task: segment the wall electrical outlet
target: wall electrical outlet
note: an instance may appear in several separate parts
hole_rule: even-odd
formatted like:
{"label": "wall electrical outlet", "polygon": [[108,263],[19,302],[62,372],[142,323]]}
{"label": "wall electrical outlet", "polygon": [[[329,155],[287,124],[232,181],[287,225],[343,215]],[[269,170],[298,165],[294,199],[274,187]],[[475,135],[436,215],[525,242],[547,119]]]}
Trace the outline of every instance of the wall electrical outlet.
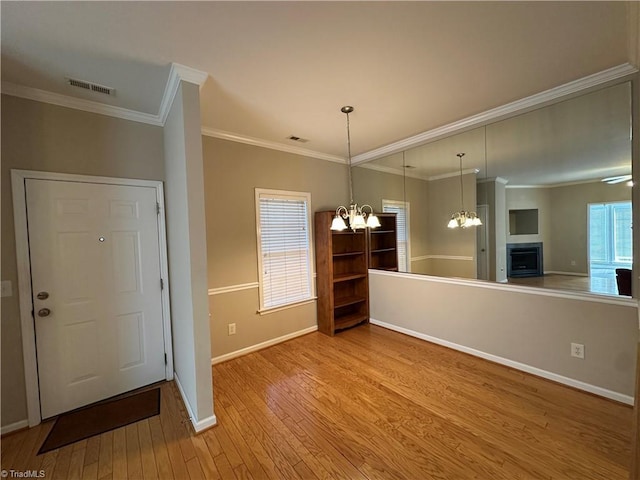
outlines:
{"label": "wall electrical outlet", "polygon": [[230,323],[232,324],[228,324],[228,335],[235,335],[236,333],[236,324],[234,323]]}
{"label": "wall electrical outlet", "polygon": [[584,359],[585,349],[583,344],[573,343],[571,343],[571,356],[574,357]]}

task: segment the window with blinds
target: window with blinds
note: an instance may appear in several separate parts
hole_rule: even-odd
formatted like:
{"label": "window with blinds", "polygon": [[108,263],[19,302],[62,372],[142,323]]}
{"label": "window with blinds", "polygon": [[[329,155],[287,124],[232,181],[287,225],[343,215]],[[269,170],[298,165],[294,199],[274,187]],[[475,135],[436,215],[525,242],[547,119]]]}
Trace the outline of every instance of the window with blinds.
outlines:
{"label": "window with blinds", "polygon": [[396,213],[397,242],[398,262],[398,271],[403,272],[411,272],[410,256],[409,211],[409,202],[396,201],[382,199],[383,212],[388,213]]}
{"label": "window with blinds", "polygon": [[611,268],[620,267],[630,267],[632,260],[632,207],[631,202],[613,202],[615,203],[589,204],[589,257],[591,265],[607,266]]}
{"label": "window with blinds", "polygon": [[256,189],[257,238],[260,278],[260,311],[284,306],[312,299],[312,258],[310,228],[310,193]]}

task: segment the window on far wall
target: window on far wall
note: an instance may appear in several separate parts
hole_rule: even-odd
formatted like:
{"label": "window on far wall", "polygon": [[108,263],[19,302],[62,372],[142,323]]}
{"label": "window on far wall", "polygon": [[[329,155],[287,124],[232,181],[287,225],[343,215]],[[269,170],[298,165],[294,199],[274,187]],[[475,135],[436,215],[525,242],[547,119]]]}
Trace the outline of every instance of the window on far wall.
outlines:
{"label": "window on far wall", "polygon": [[398,270],[401,272],[411,272],[410,249],[409,217],[410,207],[408,202],[382,199],[382,207],[384,213],[396,213],[397,246],[398,258]]}
{"label": "window on far wall", "polygon": [[311,198],[310,193],[260,189],[255,190],[256,204],[257,238],[260,291],[260,312],[309,300],[314,297],[312,283],[312,258],[310,224],[310,208]]}
{"label": "window on far wall", "polygon": [[589,258],[592,268],[596,266],[613,268],[620,267],[630,267],[632,262],[632,207],[631,202],[613,202],[615,203],[589,204]]}

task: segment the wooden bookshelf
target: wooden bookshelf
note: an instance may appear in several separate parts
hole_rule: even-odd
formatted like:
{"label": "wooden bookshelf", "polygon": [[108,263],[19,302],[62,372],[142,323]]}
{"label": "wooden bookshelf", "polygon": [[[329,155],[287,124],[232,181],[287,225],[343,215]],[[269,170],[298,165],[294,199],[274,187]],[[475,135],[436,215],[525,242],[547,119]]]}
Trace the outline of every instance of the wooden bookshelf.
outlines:
{"label": "wooden bookshelf", "polygon": [[318,309],[318,330],[332,336],[338,331],[369,321],[367,238],[365,230],[336,232],[329,229],[335,212],[316,212],[315,217],[315,252],[316,258]]}
{"label": "wooden bookshelf", "polygon": [[376,214],[382,226],[375,229],[367,229],[368,241],[368,268],[391,271],[398,271],[397,232],[396,213],[380,213]]}

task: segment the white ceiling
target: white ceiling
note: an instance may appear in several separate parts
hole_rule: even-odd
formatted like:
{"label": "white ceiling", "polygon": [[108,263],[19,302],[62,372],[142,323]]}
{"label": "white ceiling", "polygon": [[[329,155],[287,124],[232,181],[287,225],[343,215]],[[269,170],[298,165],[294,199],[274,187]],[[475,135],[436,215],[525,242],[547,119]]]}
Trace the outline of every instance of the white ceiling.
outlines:
{"label": "white ceiling", "polygon": [[[629,6],[622,2],[99,2],[1,2],[2,81],[157,115],[172,61],[210,74],[201,91],[203,127],[344,157],[346,153],[344,105],[353,105],[356,111],[351,115],[352,151],[355,155],[629,61]],[[65,85],[65,75],[115,87],[117,96],[109,99]],[[292,134],[310,140],[303,145],[285,139]]]}

